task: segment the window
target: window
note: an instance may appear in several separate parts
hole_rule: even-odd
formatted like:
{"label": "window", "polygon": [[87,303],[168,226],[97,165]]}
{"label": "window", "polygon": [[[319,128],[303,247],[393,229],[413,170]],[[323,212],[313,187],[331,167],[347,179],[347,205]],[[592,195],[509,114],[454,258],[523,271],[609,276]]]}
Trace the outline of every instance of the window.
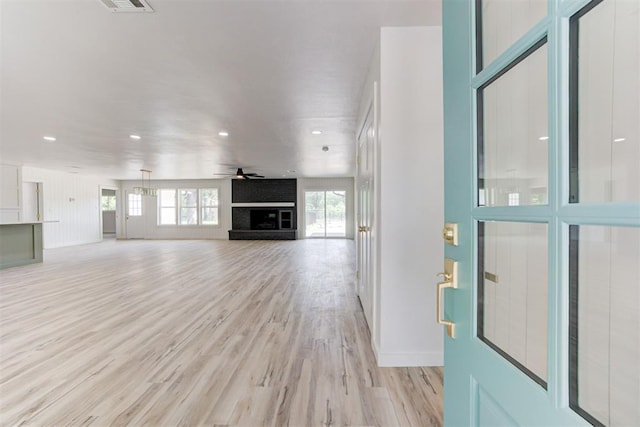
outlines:
{"label": "window", "polygon": [[219,192],[217,188],[205,188],[201,189],[160,189],[158,201],[158,225],[219,225],[219,200],[218,196]]}
{"label": "window", "polygon": [[180,225],[193,225],[198,224],[198,193],[197,189],[180,189],[180,196],[179,200],[180,204]]}
{"label": "window", "polygon": [[545,38],[514,60],[501,72],[489,80],[480,87],[477,94],[478,100],[478,201],[480,206],[517,206],[547,203],[548,183],[548,134],[547,63],[547,47]]}
{"label": "window", "polygon": [[640,100],[638,93],[640,86],[640,5],[639,1],[616,0],[601,2],[593,1],[571,18],[571,51],[570,68],[572,85],[570,89],[570,186],[569,203],[596,203],[635,202],[640,200],[640,143],[640,127],[637,122],[640,115]]}
{"label": "window", "polygon": [[159,192],[159,224],[164,225],[175,225],[177,221],[176,208],[176,189],[161,189]]}
{"label": "window", "polygon": [[103,195],[102,198],[102,211],[115,211],[116,209],[116,196],[114,195]]}
{"label": "window", "polygon": [[201,219],[201,223],[207,225],[218,225],[218,189],[200,189],[200,201]]}
{"label": "window", "polygon": [[307,191],[305,194],[305,237],[346,237],[346,191]]}
{"label": "window", "polygon": [[508,196],[508,206],[518,206],[519,204],[519,193],[509,193]]}
{"label": "window", "polygon": [[142,216],[142,195],[138,194],[130,193],[128,195],[128,216]]}

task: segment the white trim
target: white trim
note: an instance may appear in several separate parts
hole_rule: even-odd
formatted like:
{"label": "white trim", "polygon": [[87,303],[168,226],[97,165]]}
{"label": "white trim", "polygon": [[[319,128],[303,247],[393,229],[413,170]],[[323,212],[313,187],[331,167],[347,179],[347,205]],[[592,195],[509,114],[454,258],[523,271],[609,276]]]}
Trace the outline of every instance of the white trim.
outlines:
{"label": "white trim", "polygon": [[443,366],[444,362],[443,356],[443,352],[394,352],[388,353],[380,352],[374,344],[374,350],[377,357],[377,363],[379,367],[396,367]]}
{"label": "white trim", "polygon": [[295,202],[252,202],[250,203],[232,203],[231,206],[234,207],[295,207]]}

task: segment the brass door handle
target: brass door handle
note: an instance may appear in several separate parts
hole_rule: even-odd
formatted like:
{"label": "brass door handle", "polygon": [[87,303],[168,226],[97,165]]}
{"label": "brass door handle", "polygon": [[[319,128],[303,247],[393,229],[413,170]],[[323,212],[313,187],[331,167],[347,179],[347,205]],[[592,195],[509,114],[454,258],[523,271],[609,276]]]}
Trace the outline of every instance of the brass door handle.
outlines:
{"label": "brass door handle", "polygon": [[443,290],[446,288],[450,288],[457,289],[457,262],[450,259],[445,259],[445,272],[439,273],[436,276],[442,276],[444,280],[437,283],[436,314],[437,323],[447,326],[447,333],[451,338],[455,338],[455,324],[453,321],[444,319],[444,299]]}
{"label": "brass door handle", "polygon": [[446,223],[442,231],[442,236],[444,241],[449,244],[456,246],[458,245],[458,224],[454,223]]}

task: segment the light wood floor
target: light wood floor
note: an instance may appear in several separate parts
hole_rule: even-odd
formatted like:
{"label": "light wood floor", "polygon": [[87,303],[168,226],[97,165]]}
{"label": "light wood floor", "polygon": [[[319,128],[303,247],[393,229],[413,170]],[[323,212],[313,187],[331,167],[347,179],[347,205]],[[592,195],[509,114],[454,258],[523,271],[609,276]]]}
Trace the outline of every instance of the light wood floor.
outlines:
{"label": "light wood floor", "polygon": [[45,251],[45,263],[0,271],[0,425],[184,425],[305,426],[376,425],[425,426],[442,424],[442,370],[438,368],[377,368],[363,314],[354,290],[354,241],[342,240],[302,240],[281,242],[239,241],[117,241]]}

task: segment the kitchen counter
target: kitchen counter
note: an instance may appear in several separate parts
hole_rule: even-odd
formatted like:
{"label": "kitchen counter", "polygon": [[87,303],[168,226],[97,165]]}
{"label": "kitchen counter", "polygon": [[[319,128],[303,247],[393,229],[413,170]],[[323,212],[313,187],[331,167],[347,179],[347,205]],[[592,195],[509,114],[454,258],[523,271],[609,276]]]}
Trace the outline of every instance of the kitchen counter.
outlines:
{"label": "kitchen counter", "polygon": [[4,223],[0,224],[0,269],[41,262],[43,261],[42,226],[43,222],[26,222]]}

